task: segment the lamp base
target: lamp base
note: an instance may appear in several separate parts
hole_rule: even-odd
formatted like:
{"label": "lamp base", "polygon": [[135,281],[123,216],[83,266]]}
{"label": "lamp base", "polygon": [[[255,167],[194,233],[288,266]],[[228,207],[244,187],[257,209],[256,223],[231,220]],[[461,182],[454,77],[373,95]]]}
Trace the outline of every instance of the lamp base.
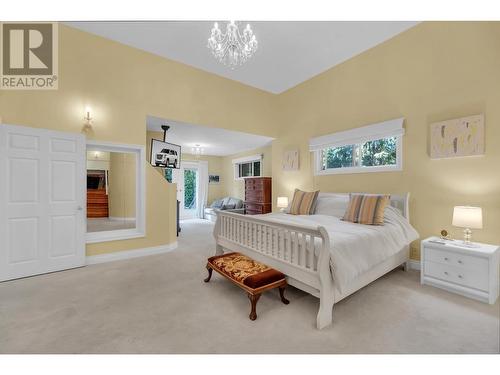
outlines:
{"label": "lamp base", "polygon": [[462,243],[462,245],[466,247],[475,248],[479,247],[480,246],[476,244],[472,242],[471,243],[472,234],[472,230],[469,228],[465,228],[463,232],[464,234],[464,239]]}
{"label": "lamp base", "polygon": [[466,244],[470,244],[472,235],[472,233],[471,229],[467,228],[466,227],[463,231],[464,235],[464,243]]}

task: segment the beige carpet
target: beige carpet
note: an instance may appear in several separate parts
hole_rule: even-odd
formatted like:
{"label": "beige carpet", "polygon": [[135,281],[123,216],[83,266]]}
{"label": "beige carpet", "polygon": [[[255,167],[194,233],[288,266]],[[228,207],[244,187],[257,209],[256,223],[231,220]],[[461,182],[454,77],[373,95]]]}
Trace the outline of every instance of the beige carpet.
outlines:
{"label": "beige carpet", "polygon": [[419,274],[415,271],[405,272],[396,270],[334,306],[334,325],[322,331],[314,329],[318,299],[290,287],[287,295],[291,302],[287,307],[280,302],[276,291],[266,293],[258,303],[258,319],[253,322],[248,319],[249,303],[245,293],[216,274],[207,285],[202,280],[206,276],[205,258],[213,253],[212,225],[207,222],[195,221],[183,224],[178,250],[165,254],[104,264],[13,281],[0,284],[0,352],[5,353],[499,353],[499,302],[492,306],[419,284]]}

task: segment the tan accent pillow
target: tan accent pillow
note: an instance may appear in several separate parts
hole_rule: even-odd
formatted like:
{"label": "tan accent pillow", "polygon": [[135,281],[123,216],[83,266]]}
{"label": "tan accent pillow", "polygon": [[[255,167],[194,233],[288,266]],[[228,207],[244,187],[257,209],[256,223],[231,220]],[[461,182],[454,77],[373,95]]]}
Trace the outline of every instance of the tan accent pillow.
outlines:
{"label": "tan accent pillow", "polygon": [[377,225],[384,225],[384,212],[387,205],[389,203],[390,197],[389,195],[365,195],[362,200],[359,212],[358,221],[360,224]]}
{"label": "tan accent pillow", "polygon": [[390,195],[362,194],[352,194],[348,207],[344,216],[343,220],[361,224],[374,225],[384,225],[384,211],[390,200]]}
{"label": "tan accent pillow", "polygon": [[350,198],[349,203],[342,220],[350,222],[357,223],[358,221],[358,217],[359,211],[363,197],[363,195],[361,194],[350,194]]}
{"label": "tan accent pillow", "polygon": [[294,195],[291,203],[289,213],[293,215],[312,215],[316,201],[319,191],[309,192],[305,192],[298,189],[295,189]]}

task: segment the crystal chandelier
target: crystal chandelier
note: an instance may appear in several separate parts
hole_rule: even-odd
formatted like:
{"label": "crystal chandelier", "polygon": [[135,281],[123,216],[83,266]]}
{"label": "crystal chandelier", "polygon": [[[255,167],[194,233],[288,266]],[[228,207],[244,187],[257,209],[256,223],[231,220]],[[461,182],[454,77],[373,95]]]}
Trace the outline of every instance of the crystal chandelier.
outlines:
{"label": "crystal chandelier", "polygon": [[249,24],[248,23],[242,33],[240,33],[239,29],[235,22],[236,21],[230,21],[226,27],[226,31],[224,34],[219,27],[217,22],[214,23],[214,26],[211,31],[211,35],[208,41],[208,47],[217,60],[233,69],[235,67],[244,63],[254,54],[258,47],[258,43]]}

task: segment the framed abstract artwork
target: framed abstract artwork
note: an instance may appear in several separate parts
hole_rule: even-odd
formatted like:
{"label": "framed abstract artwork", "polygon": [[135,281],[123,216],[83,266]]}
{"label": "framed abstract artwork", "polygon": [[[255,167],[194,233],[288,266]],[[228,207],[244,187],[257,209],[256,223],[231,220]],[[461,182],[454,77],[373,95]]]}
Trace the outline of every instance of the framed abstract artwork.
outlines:
{"label": "framed abstract artwork", "polygon": [[299,150],[297,149],[293,150],[284,152],[283,156],[282,165],[282,170],[287,171],[295,171],[299,169]]}
{"label": "framed abstract artwork", "polygon": [[470,156],[479,155],[483,155],[485,146],[484,114],[437,122],[430,125],[430,155],[432,159]]}

